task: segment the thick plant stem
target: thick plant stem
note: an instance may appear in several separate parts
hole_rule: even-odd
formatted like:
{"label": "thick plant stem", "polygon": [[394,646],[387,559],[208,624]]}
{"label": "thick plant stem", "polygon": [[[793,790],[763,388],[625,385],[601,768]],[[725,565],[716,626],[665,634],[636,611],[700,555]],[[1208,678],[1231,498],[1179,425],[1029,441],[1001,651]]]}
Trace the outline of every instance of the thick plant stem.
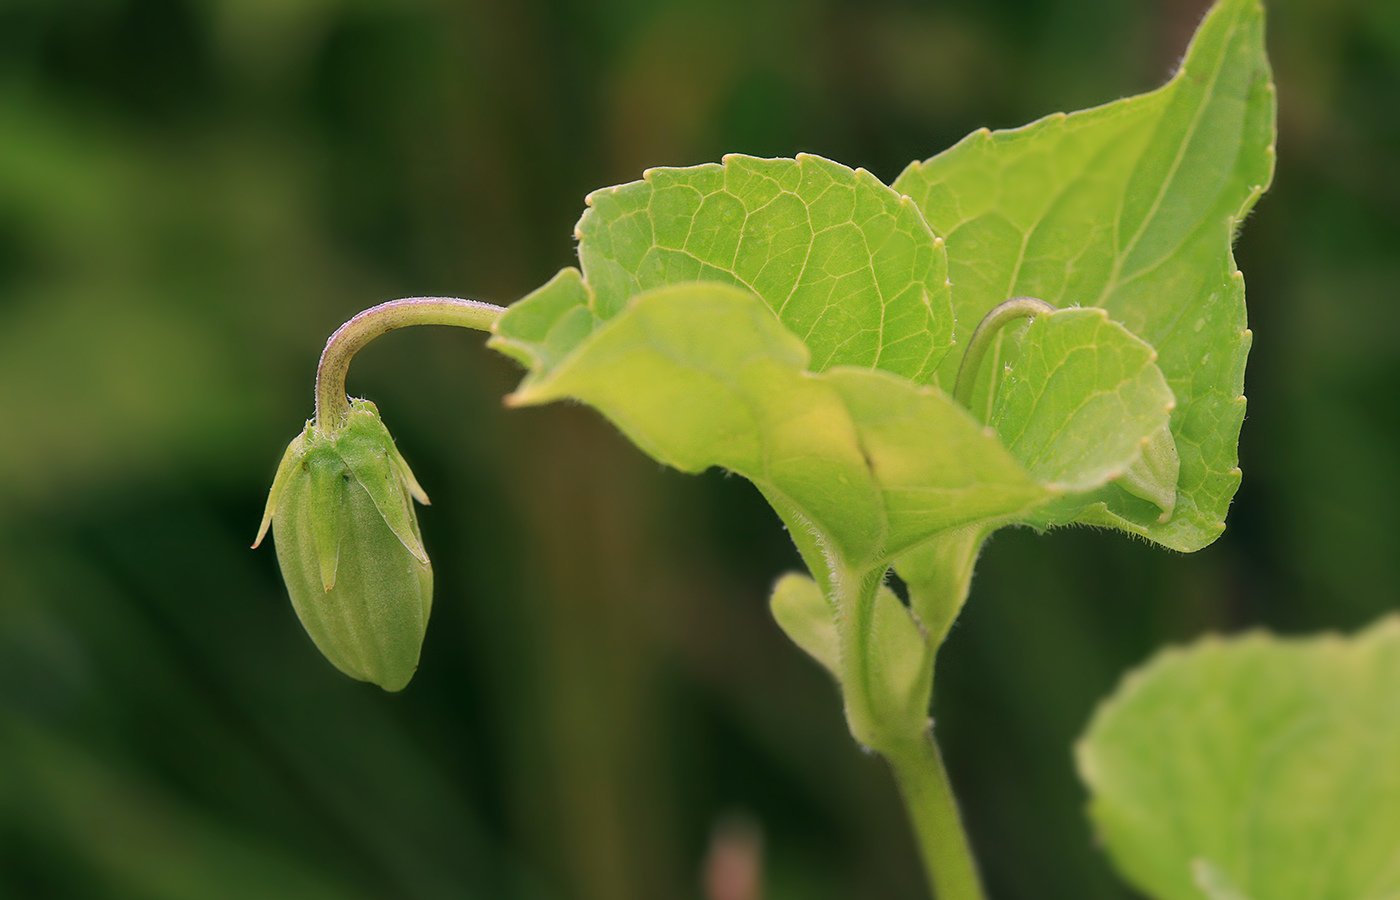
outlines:
{"label": "thick plant stem", "polygon": [[350,409],[345,390],[345,381],[351,359],[361,349],[375,338],[390,330],[413,325],[448,325],[488,331],[505,309],[488,303],[454,298],[418,297],[389,301],[361,312],[341,326],[328,341],[319,362],[316,383],[316,427],[324,432],[335,432],[343,425]]}
{"label": "thick plant stem", "polygon": [[892,768],[918,840],[926,871],[934,890],[936,900],[986,900],[972,853],[931,726],[928,730],[906,742],[884,748],[884,753]]}
{"label": "thick plant stem", "polygon": [[[973,856],[930,724],[922,721],[880,748],[892,767],[918,841],[927,873],[938,900],[982,900],[983,894]],[[895,566],[908,585],[911,610],[919,617],[932,652],[937,653],[968,596],[974,565],[989,528],[974,527],[942,535],[900,560]]]}

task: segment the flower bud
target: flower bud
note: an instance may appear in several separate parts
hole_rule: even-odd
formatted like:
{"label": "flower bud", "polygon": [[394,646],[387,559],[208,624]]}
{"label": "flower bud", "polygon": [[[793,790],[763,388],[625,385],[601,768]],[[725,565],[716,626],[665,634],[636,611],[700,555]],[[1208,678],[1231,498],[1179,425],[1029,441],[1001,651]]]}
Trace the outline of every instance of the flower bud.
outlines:
{"label": "flower bud", "polygon": [[275,477],[255,546],[272,526],[280,568],[298,618],[321,652],[345,674],[395,692],[406,686],[416,669],[432,600],[432,571],[421,539],[412,500],[429,502],[382,423],[374,403],[353,399],[345,425],[329,435],[312,423],[289,445]]}

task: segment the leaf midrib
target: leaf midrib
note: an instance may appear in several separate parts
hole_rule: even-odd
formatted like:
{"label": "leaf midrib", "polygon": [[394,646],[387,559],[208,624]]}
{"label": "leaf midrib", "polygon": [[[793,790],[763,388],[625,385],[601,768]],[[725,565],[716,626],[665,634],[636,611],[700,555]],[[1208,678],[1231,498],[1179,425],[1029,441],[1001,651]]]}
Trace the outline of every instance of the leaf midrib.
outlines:
{"label": "leaf midrib", "polygon": [[[1214,98],[1217,84],[1228,57],[1228,49],[1240,27],[1238,19],[1226,33],[1222,41],[1224,49],[1211,72],[1210,80],[1194,113],[1190,123],[1180,143],[1167,176],[1163,179],[1151,206],[1127,246],[1120,250],[1116,247],[1113,269],[1095,305],[1102,307],[1113,292],[1120,286],[1119,281],[1125,260],[1130,256],[1154,220],[1169,189],[1177,176],[1187,150],[1195,136],[1202,116]],[[1168,86],[1174,89],[1189,76],[1184,67]],[[1122,208],[1127,196],[1126,190],[1119,198],[1118,221],[1122,218]],[[1158,113],[1158,127],[1166,112],[1165,108]],[[1167,258],[1176,252],[1178,245]],[[1115,230],[1115,243],[1118,236]]]}

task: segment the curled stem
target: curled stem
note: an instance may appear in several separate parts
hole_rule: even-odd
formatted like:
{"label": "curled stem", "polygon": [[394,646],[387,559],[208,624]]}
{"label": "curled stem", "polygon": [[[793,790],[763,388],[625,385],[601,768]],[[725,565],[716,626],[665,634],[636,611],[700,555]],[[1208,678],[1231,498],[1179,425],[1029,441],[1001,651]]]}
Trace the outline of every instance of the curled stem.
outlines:
{"label": "curled stem", "polygon": [[333,433],[345,424],[350,407],[345,388],[346,377],[352,357],[373,339],[391,330],[414,325],[448,325],[488,331],[505,309],[489,303],[455,298],[417,297],[389,301],[361,312],[345,323],[330,337],[321,356],[317,371],[315,425],[324,432]]}
{"label": "curled stem", "polygon": [[1045,301],[1030,297],[1020,297],[1010,299],[998,305],[986,314],[971,336],[956,378],[953,393],[953,398],[966,408],[971,409],[972,396],[979,369],[993,340],[1004,325],[1018,318],[1032,318],[1040,314],[1056,311],[1056,307]]}

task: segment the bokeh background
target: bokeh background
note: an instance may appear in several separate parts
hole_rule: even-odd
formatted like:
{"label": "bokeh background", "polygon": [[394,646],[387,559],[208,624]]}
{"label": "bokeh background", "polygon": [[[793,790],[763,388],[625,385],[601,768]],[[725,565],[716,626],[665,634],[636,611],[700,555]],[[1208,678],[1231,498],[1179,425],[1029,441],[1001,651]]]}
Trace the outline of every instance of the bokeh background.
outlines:
{"label": "bokeh background", "polygon": [[[471,332],[423,328],[384,337],[355,362],[350,390],[374,399],[435,503],[420,515],[437,574],[437,603],[417,679],[399,696],[343,678],[320,658],[292,616],[270,548],[248,550],[279,454],[310,412],[313,365],[327,334],[356,311],[394,296],[444,294],[511,303],[572,261],[572,229],[587,190],[636,178],[644,167],[810,150],[888,179],[978,126],[1005,127],[1152,88],[1169,76],[1205,3],[1176,0],[0,0],[0,898],[330,898],[698,899],[701,868],[717,822],[762,830],[768,898],[925,897],[920,868],[887,772],[848,739],[834,688],[768,621],[765,591],[798,561],[776,518],[742,479],[664,471],[584,407],[503,411],[499,400],[521,374]],[[1270,42],[1281,102],[1278,178],[1238,240],[1255,336],[1242,447],[1245,481],[1220,542],[1188,557],[1097,531],[999,533],[983,555],[969,606],[943,653],[935,710],[950,766],[994,898],[1127,898],[1086,826],[1070,748],[1098,700],[1155,647],[1213,630],[1356,628],[1396,605],[1400,573],[1400,4],[1390,0],[1269,0]]]}

